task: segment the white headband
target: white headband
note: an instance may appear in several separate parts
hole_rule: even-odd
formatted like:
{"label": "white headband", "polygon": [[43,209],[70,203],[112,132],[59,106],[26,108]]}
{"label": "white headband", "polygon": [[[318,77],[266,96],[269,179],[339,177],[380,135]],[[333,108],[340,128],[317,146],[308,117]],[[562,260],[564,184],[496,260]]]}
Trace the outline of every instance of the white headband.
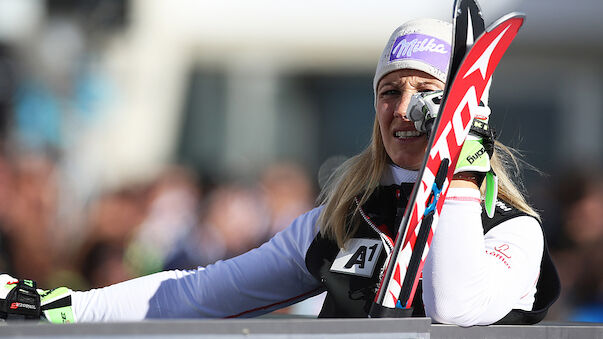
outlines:
{"label": "white headband", "polygon": [[444,82],[446,81],[448,66],[450,60],[452,33],[452,27],[450,23],[435,19],[417,19],[406,22],[394,31],[388,41],[378,63],[373,82],[373,86],[376,105],[377,86],[381,78],[390,72],[402,69],[412,69],[425,72]]}

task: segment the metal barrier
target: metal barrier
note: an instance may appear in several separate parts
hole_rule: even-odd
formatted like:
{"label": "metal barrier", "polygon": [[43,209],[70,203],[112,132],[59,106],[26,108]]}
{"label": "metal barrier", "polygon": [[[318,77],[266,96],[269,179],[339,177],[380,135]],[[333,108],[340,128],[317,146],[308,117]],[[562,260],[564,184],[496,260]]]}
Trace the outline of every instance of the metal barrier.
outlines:
{"label": "metal barrier", "polygon": [[528,326],[481,326],[466,328],[448,325],[432,325],[429,318],[412,318],[408,319],[271,319],[201,320],[147,321],[131,323],[93,323],[58,325],[37,323],[13,322],[0,324],[0,337],[40,338],[143,338],[151,337],[160,338],[289,338],[408,338],[528,338],[532,339],[545,338],[549,339],[562,338],[603,338],[603,324],[575,323],[554,324],[550,323]]}

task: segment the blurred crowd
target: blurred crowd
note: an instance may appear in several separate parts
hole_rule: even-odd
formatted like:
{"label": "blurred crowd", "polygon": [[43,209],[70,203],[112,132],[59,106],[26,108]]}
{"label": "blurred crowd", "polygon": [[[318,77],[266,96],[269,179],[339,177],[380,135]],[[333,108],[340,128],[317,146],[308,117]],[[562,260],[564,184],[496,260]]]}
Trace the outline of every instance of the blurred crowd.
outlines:
{"label": "blurred crowd", "polygon": [[210,178],[203,168],[168,163],[154,174],[110,184],[102,180],[95,157],[82,147],[82,141],[105,116],[105,104],[112,101],[114,88],[99,66],[99,51],[115,29],[122,29],[127,12],[127,1],[92,1],[75,6],[70,1],[49,3],[47,7],[48,16],[31,36],[8,43],[0,40],[0,272],[36,280],[41,287],[68,286],[77,290],[105,286],[143,275],[169,269],[192,269],[238,255],[260,245],[288,225],[296,217],[314,207],[317,192],[315,180],[311,180],[304,167],[290,162],[274,162],[244,178]]}
{"label": "blurred crowd", "polygon": [[592,167],[581,170],[573,170],[551,179],[555,184],[551,186],[549,191],[553,202],[549,207],[549,219],[544,221],[549,223],[549,245],[560,276],[562,287],[561,297],[552,308],[549,318],[554,319],[594,322],[603,322],[603,172]]}
{"label": "blurred crowd", "polygon": [[[257,182],[241,184],[229,183],[207,186],[200,182],[194,172],[184,167],[170,167],[152,181],[101,193],[88,201],[82,211],[75,210],[69,211],[68,206],[61,206],[60,178],[58,165],[46,155],[32,155],[0,158],[0,271],[6,271],[16,276],[36,279],[41,286],[67,285],[77,289],[101,287],[138,276],[168,269],[191,269],[238,255],[260,245],[288,225],[294,218],[312,208],[315,197],[315,189],[305,172],[299,167],[290,163],[275,164],[267,168]],[[60,224],[80,220],[75,228]]]}

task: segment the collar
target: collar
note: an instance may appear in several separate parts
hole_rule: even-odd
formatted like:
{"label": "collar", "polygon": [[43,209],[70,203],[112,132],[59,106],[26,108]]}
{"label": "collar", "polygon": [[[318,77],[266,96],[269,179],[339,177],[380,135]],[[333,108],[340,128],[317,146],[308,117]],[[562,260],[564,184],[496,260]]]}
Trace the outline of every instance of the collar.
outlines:
{"label": "collar", "polygon": [[405,169],[398,166],[394,164],[388,164],[384,171],[380,180],[380,185],[386,186],[394,184],[399,185],[402,183],[416,183],[418,176],[418,171],[414,171]]}

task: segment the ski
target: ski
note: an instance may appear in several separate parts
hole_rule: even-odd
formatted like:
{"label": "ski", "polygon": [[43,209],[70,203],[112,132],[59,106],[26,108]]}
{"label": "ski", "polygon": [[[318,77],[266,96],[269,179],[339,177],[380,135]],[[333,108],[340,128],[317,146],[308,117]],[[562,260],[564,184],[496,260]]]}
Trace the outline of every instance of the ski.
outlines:
{"label": "ski", "polygon": [[415,184],[399,228],[394,248],[389,259],[388,265],[370,312],[370,317],[389,317],[410,316],[412,312],[412,302],[423,267],[458,158],[461,149],[475,115],[475,111],[492,75],[502,56],[516,35],[525,18],[523,14],[511,13],[498,20],[482,33],[484,25],[477,3],[473,0],[459,0],[454,7],[454,34],[452,44],[452,52],[447,81],[440,110],[434,123],[423,165],[419,173],[420,180]]}

